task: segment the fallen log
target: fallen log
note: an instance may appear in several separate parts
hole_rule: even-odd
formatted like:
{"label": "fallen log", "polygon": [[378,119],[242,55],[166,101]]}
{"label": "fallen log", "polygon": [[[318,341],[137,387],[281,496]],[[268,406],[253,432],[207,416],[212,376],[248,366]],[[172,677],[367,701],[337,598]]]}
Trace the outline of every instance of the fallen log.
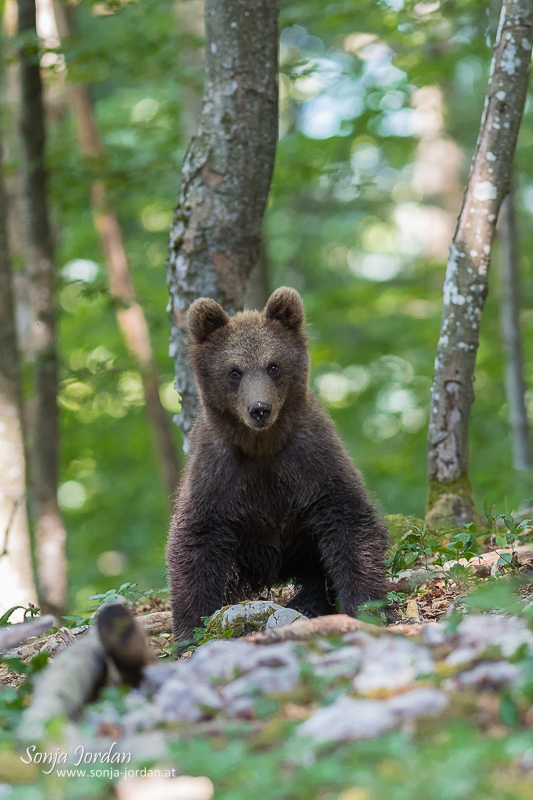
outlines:
{"label": "fallen log", "polygon": [[18,646],[30,638],[41,635],[56,624],[55,618],[51,615],[47,615],[28,620],[24,622],[12,625],[0,630],[0,652],[4,652]]}
{"label": "fallen log", "polygon": [[144,631],[128,609],[120,604],[114,604],[104,608],[100,613],[95,627],[60,654],[36,679],[33,701],[30,707],[24,712],[18,735],[23,739],[37,740],[43,736],[46,723],[53,717],[58,715],[74,718],[79,715],[85,705],[96,698],[103,685],[118,685],[125,682],[137,686],[144,666],[150,662],[150,654]]}
{"label": "fallen log", "polygon": [[164,611],[160,612],[154,612],[141,616],[135,616],[136,621],[140,623],[144,629],[145,633],[149,636],[154,636],[163,633],[172,633],[172,615],[170,611]]}
{"label": "fallen log", "polygon": [[23,739],[38,741],[43,736],[46,723],[54,716],[59,715],[74,718],[88,702],[95,698],[109,677],[105,654],[95,629],[91,629],[84,637],[59,654],[52,664],[40,673],[36,680],[32,705],[24,712],[17,734]]}
{"label": "fallen log", "polygon": [[377,626],[368,625],[359,620],[344,614],[335,614],[310,619],[298,620],[288,625],[251,635],[245,638],[248,643],[267,644],[289,641],[304,641],[314,636],[333,634],[344,634],[363,630],[368,627],[377,630]]}
{"label": "fallen log", "polygon": [[22,645],[9,653],[23,661],[28,661],[39,653],[44,652],[49,653],[51,658],[55,658],[61,652],[72,645],[78,638],[67,628],[60,628],[57,632],[48,636],[40,638]]}

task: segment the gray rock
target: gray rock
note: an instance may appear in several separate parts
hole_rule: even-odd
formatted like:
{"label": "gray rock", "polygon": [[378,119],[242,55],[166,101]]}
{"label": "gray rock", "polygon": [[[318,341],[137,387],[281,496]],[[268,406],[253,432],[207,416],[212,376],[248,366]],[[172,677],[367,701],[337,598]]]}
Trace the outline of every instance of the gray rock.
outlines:
{"label": "gray rock", "polygon": [[451,652],[446,658],[444,663],[448,666],[456,666],[469,663],[475,659],[480,651],[479,647],[465,646],[463,647],[459,647]]}
{"label": "gray rock", "polygon": [[382,636],[370,640],[362,649],[361,670],[352,683],[354,687],[359,693],[365,694],[378,689],[395,689],[410,685],[418,676],[428,674],[433,671],[433,664],[431,656],[428,650],[415,644],[408,639],[397,637]]}
{"label": "gray rock", "polygon": [[233,627],[240,617],[245,620],[256,620],[261,623],[261,627],[266,626],[266,615],[270,615],[276,612],[285,611],[284,607],[270,601],[249,601],[229,606],[226,610],[219,609],[211,617],[211,621],[220,621],[222,630],[226,630]]}
{"label": "gray rock", "polygon": [[526,645],[529,653],[533,655],[533,634],[528,628],[526,622],[521,618],[499,614],[480,615],[466,616],[460,623],[457,629],[457,633],[461,646],[474,648],[481,654],[488,646],[495,646],[499,647],[504,657],[511,657],[521,646]]}
{"label": "gray rock", "polygon": [[250,696],[241,696],[243,697],[238,697],[229,702],[225,707],[225,712],[228,717],[235,717],[241,719],[251,719],[254,715],[254,699]]}
{"label": "gray rock", "polygon": [[235,680],[223,689],[222,693],[225,701],[229,702],[238,697],[260,694],[277,694],[290,692],[296,685],[299,679],[300,670],[299,665],[295,668],[286,667],[280,668],[259,667],[250,673]]}
{"label": "gray rock", "polygon": [[402,720],[409,719],[414,719],[422,715],[438,715],[449,705],[449,698],[444,692],[432,687],[415,689],[386,701],[389,709]]}
{"label": "gray rock", "polygon": [[432,646],[437,646],[442,644],[448,639],[445,626],[439,622],[432,622],[434,623],[429,623],[423,627],[422,636],[424,642]]}
{"label": "gray rock", "polygon": [[155,695],[153,707],[155,716],[162,721],[177,721],[198,722],[210,716],[223,706],[220,697],[211,687],[199,681],[195,683],[174,678],[165,683]]}
{"label": "gray rock", "polygon": [[182,666],[187,670],[186,674],[191,677],[223,681],[237,677],[241,674],[250,672],[259,667],[286,667],[299,668],[299,663],[295,653],[294,645],[290,642],[270,645],[253,645],[242,641],[229,639],[209,642],[194,653],[193,657]]}
{"label": "gray rock", "polygon": [[246,672],[254,668],[257,663],[257,647],[242,641],[226,639],[228,640],[216,640],[207,643],[197,650],[189,660],[183,664],[185,674],[207,679],[214,678],[225,680],[233,678],[236,674]]}
{"label": "gray rock", "polygon": [[315,674],[332,679],[337,678],[353,678],[359,668],[362,658],[362,648],[358,646],[353,645],[351,646],[346,646],[330,652],[325,655],[311,654],[308,660],[313,666]]}
{"label": "gray rock", "polygon": [[459,684],[465,686],[472,686],[484,689],[498,689],[503,685],[516,682],[520,675],[520,671],[517,665],[504,661],[488,661],[479,664],[472,669],[460,674],[457,678]]}
{"label": "gray rock", "polygon": [[174,677],[178,677],[187,671],[181,668],[185,665],[178,662],[166,662],[162,663],[151,664],[145,667],[143,671],[142,690],[148,693],[153,693],[164,683]]}
{"label": "gray rock", "polygon": [[315,711],[298,729],[298,736],[309,737],[319,743],[332,742],[339,742],[363,738],[373,738],[391,728],[396,723],[396,716],[387,706],[385,702],[376,700],[359,700],[342,697],[331,705]]}
{"label": "gray rock", "polygon": [[284,626],[290,624],[296,620],[301,619],[306,619],[306,617],[293,609],[281,607],[273,612],[266,622],[266,630]]}

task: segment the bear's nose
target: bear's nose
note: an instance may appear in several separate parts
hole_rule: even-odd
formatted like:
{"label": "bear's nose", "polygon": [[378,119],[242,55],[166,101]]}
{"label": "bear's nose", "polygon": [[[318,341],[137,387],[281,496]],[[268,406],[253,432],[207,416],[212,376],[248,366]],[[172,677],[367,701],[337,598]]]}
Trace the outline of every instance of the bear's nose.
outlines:
{"label": "bear's nose", "polygon": [[255,422],[264,422],[270,415],[272,406],[262,402],[258,402],[251,405],[248,410],[250,415]]}

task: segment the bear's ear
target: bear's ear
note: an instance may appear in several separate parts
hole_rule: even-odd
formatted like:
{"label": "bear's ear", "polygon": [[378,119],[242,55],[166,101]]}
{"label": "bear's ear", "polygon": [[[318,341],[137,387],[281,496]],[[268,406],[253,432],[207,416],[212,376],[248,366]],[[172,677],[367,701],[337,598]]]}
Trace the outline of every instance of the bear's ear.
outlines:
{"label": "bear's ear", "polygon": [[190,306],[187,316],[187,326],[190,341],[196,344],[200,344],[206,341],[212,334],[216,330],[228,324],[230,317],[224,310],[215,300],[208,298],[199,298]]}
{"label": "bear's ear", "polygon": [[280,287],[271,295],[264,310],[264,315],[267,319],[279,321],[288,328],[296,331],[302,327],[304,320],[304,310],[302,300],[297,291],[288,287]]}

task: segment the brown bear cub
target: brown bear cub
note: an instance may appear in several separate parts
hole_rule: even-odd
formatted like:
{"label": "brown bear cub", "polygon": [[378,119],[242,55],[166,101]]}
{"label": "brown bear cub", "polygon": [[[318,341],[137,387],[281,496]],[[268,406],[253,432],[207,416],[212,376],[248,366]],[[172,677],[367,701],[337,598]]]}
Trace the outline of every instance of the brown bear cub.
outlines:
{"label": "brown bear cub", "polygon": [[292,581],[299,589],[289,606],[310,617],[335,613],[337,599],[341,612],[355,616],[359,605],[369,600],[384,598],[385,590],[384,557],[388,536],[346,451],[333,424],[308,388],[309,361],[302,300],[295,290],[282,287],[272,294],[263,312],[247,311],[230,316],[213,299],[197,299],[188,311],[190,357],[200,398],[198,414],[191,435],[189,460],[181,484],[172,522],[167,554],[175,643],[190,639],[202,616],[209,616],[221,606],[252,598],[265,588]]}

